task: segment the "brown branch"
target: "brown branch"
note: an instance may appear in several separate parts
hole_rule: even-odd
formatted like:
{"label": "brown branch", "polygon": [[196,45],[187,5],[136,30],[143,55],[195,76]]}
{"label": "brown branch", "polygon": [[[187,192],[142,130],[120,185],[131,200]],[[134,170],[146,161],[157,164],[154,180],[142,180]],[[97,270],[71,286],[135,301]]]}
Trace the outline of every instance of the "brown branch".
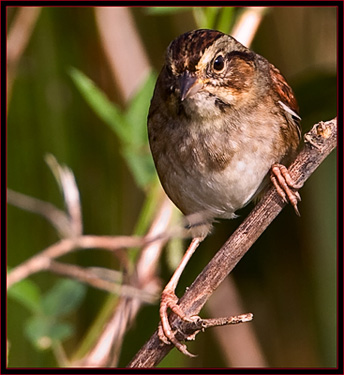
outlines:
{"label": "brown branch", "polygon": [[[197,315],[206,302],[214,291],[232,270],[253,244],[276,217],[285,205],[274,188],[270,188],[250,214],[226,242],[195,280],[179,301],[182,310],[189,316]],[[311,131],[305,135],[305,145],[294,162],[289,169],[291,177],[298,185],[302,185],[336,146],[337,138],[337,118],[327,122],[314,125]],[[149,340],[140,350],[127,367],[153,367],[159,363],[173,347],[160,341],[158,337],[158,331],[156,331]],[[176,315],[172,314],[170,321],[173,328],[183,332],[182,328],[186,326]],[[191,334],[187,333],[181,338],[185,339]]]}
{"label": "brown branch", "polygon": [[248,314],[243,314],[235,316],[219,318],[207,319],[201,319],[200,324],[196,322],[196,326],[200,326],[201,327],[197,329],[205,329],[213,327],[229,325],[230,324],[237,324],[251,321],[253,318],[253,314],[251,313],[246,313]]}
{"label": "brown branch", "polygon": [[203,319],[199,318],[192,322],[184,322],[182,327],[180,327],[176,333],[176,338],[179,340],[184,340],[187,335],[187,340],[194,340],[196,336],[199,332],[204,332],[204,330],[209,328],[242,323],[249,322],[253,320],[253,313],[245,313],[247,314],[242,314],[234,316],[208,319]]}

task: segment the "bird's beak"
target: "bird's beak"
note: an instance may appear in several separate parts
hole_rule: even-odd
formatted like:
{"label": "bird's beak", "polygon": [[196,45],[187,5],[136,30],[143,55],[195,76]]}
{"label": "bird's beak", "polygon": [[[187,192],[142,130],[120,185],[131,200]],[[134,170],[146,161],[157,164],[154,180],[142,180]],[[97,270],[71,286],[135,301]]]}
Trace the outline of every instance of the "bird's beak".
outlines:
{"label": "bird's beak", "polygon": [[202,82],[188,72],[184,72],[182,76],[179,79],[180,95],[181,101],[185,100],[188,97],[190,97],[196,94],[203,86]]}

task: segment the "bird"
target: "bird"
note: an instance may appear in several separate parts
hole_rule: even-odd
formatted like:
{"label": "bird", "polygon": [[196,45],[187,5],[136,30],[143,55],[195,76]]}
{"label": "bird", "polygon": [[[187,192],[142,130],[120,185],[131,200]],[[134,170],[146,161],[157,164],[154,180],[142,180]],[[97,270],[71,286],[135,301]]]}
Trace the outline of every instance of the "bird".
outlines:
{"label": "bird", "polygon": [[287,168],[296,156],[301,137],[299,109],[294,93],[278,69],[266,59],[243,45],[231,36],[216,30],[198,29],[184,33],[172,41],[166,51],[164,64],[158,77],[150,105],[147,122],[149,144],[161,185],[169,198],[185,216],[186,226],[192,232],[192,240],[173,276],[162,292],[160,306],[159,338],[166,343],[172,343],[184,354],[191,356],[185,345],[177,340],[168,321],[168,308],[185,321],[192,321],[199,317],[186,315],[179,306],[175,290],[181,275],[188,261],[196,249],[211,230],[214,219],[234,219],[237,211],[259,197],[272,182],[284,202],[290,201],[299,216],[297,205],[300,200],[297,186],[289,174]]}

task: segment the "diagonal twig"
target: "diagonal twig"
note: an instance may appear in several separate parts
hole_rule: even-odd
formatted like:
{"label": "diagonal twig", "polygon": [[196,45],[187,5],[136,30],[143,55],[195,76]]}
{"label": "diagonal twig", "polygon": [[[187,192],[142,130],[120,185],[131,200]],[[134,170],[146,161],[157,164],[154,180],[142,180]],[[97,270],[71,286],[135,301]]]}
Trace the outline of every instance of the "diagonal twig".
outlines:
{"label": "diagonal twig", "polygon": [[7,277],[7,288],[27,277],[37,272],[49,269],[51,260],[62,256],[76,250],[98,248],[113,251],[123,248],[136,247],[142,246],[151,241],[146,238],[130,236],[105,236],[85,235],[80,237],[63,239],[45,249],[11,270]]}
{"label": "diagonal twig", "polygon": [[[188,289],[179,301],[181,308],[188,316],[197,315],[213,292],[233,269],[253,244],[270,224],[274,220],[285,205],[274,188],[270,188],[254,209],[216,254]],[[330,121],[317,123],[305,136],[305,145],[289,169],[290,174],[297,185],[302,185],[336,146],[337,140],[337,118]],[[160,342],[157,330],[130,362],[128,367],[153,367],[159,363],[174,346]],[[182,322],[176,315],[172,314],[170,320],[172,328],[177,328],[180,332],[187,324]],[[191,334],[187,333],[183,335],[185,339]]]}

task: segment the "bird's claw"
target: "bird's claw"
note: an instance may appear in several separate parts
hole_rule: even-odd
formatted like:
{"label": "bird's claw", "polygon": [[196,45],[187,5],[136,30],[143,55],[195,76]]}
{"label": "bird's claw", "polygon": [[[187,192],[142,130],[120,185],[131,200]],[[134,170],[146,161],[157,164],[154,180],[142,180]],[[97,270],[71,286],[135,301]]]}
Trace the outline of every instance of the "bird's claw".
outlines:
{"label": "bird's claw", "polygon": [[160,315],[161,321],[158,328],[158,335],[160,340],[165,344],[170,345],[171,343],[180,351],[184,354],[190,357],[194,357],[198,356],[191,353],[187,350],[186,345],[181,343],[176,337],[172,329],[168,319],[167,309],[170,308],[176,315],[180,317],[183,321],[190,322],[198,321],[201,318],[197,315],[193,316],[187,316],[177,303],[178,299],[174,292],[169,290],[164,290],[161,297],[160,311]]}
{"label": "bird's claw", "polygon": [[300,214],[297,205],[301,199],[300,194],[296,190],[302,187],[300,185],[296,184],[291,177],[288,170],[284,165],[280,164],[274,164],[271,169],[271,173],[270,178],[278,193],[284,203],[288,203],[288,200],[292,205],[297,215],[300,216]]}

